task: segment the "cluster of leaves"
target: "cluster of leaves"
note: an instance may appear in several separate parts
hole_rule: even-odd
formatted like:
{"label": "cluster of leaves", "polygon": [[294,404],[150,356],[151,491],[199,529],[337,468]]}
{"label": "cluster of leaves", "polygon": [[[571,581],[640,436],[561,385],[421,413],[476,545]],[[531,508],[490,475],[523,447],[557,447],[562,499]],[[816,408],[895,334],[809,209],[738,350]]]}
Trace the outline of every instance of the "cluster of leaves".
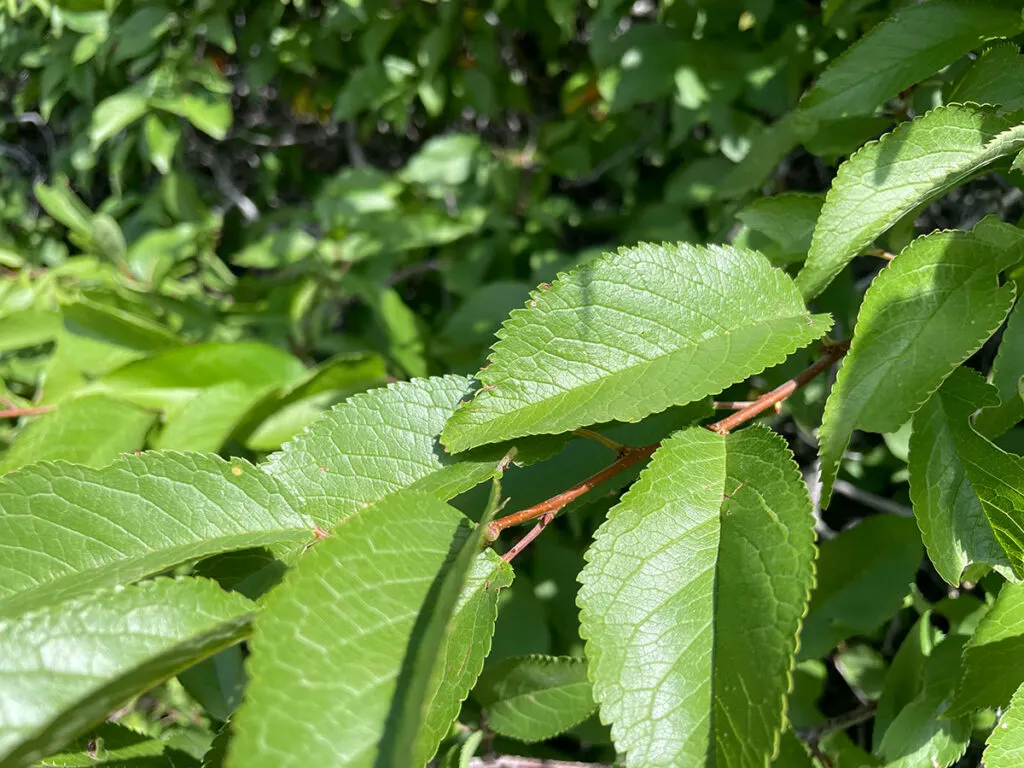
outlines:
{"label": "cluster of leaves", "polygon": [[[1,129],[0,362],[9,417],[0,476],[0,766],[487,766],[493,754],[635,766],[940,767],[1010,768],[1024,752],[1024,440],[1024,313],[1016,299],[1024,267],[1024,229],[1007,222],[1024,171],[1024,14],[1011,0],[831,1],[824,8],[773,2],[577,3],[169,3],[12,2],[0,19],[0,89],[12,113]],[[520,556],[491,523],[508,507],[569,511]],[[789,382],[786,401],[761,424],[714,421],[714,411]],[[826,363],[844,353],[826,334],[850,342],[834,383],[799,375],[824,347]],[[571,504],[544,502],[582,480]],[[996,203],[967,210],[968,194]]]}

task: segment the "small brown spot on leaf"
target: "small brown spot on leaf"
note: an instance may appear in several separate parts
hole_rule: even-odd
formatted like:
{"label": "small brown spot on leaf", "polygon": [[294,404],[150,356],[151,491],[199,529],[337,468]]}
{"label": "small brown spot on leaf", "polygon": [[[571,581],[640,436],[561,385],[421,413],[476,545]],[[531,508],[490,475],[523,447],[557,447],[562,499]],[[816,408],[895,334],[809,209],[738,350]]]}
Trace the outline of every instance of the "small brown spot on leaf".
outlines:
{"label": "small brown spot on leaf", "polygon": [[236,476],[240,476],[242,474],[242,470],[240,467],[234,466],[231,470],[232,474]]}

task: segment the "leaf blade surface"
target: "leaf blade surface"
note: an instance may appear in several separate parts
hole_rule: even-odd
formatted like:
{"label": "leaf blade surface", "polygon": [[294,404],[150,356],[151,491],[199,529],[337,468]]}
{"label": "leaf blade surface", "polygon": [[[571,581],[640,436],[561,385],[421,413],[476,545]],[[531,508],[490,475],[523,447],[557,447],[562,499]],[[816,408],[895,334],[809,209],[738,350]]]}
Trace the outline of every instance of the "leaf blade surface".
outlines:
{"label": "leaf blade surface", "polygon": [[214,582],[196,579],[159,579],[128,588],[101,591],[64,605],[55,605],[0,624],[0,767],[23,766],[54,751],[136,693],[141,693],[183,668],[246,637],[256,605],[240,595],[221,591]]}
{"label": "leaf blade surface", "polygon": [[533,293],[527,308],[514,311],[499,332],[488,367],[477,375],[483,386],[473,400],[458,409],[443,430],[441,439],[450,451],[459,452],[478,445],[533,434],[554,434],[605,421],[635,421],[670,407],[698,400],[781,361],[792,352],[824,334],[831,324],[826,315],[809,315],[789,277],[757,253],[732,247],[642,244],[607,255]]}
{"label": "leaf blade surface", "polygon": [[[813,579],[813,522],[806,490],[782,439],[756,426],[724,438],[699,428],[682,431],[663,443],[651,463],[600,529],[580,578],[581,633],[586,640],[590,674],[603,719],[611,722],[616,745],[638,766],[679,766],[716,761],[725,764],[763,764],[774,754],[783,724],[783,700],[788,689],[797,630]],[[770,632],[760,622],[771,613]],[[713,658],[728,659],[729,663],[713,664]]]}

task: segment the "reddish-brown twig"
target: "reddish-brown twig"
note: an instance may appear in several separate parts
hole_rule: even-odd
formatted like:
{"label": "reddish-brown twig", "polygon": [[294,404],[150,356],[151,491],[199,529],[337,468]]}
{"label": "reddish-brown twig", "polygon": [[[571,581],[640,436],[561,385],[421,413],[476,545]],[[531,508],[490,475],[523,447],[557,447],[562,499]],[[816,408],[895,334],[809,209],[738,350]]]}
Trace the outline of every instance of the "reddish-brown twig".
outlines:
{"label": "reddish-brown twig", "polygon": [[849,347],[849,342],[837,342],[827,346],[823,355],[813,364],[795,377],[761,396],[748,406],[713,424],[709,425],[708,429],[723,435],[740,426],[785,399],[808,383],[845,355]]}
{"label": "reddish-brown twig", "polygon": [[12,408],[4,410],[0,410],[0,418],[16,418],[26,416],[38,415],[49,412],[55,409],[56,405],[49,405],[47,406],[42,406],[19,408]]}
{"label": "reddish-brown twig", "polygon": [[510,526],[519,524],[540,517],[549,513],[556,513],[573,500],[633,465],[651,456],[660,444],[653,444],[645,447],[626,447],[621,451],[619,456],[613,463],[569,489],[558,494],[536,505],[493,521],[489,526],[487,537],[490,541],[495,540],[502,530]]}
{"label": "reddish-brown twig", "polygon": [[[615,462],[570,488],[540,503],[493,521],[488,527],[487,540],[493,542],[505,528],[540,518],[539,522],[502,557],[509,562],[535,539],[554,518],[557,513],[572,501],[639,462],[650,458],[660,446],[661,442],[639,447],[622,446]],[[826,370],[845,355],[849,347],[849,341],[828,344],[822,356],[804,371],[725,418],[707,426],[709,430],[724,435],[778,404]]]}

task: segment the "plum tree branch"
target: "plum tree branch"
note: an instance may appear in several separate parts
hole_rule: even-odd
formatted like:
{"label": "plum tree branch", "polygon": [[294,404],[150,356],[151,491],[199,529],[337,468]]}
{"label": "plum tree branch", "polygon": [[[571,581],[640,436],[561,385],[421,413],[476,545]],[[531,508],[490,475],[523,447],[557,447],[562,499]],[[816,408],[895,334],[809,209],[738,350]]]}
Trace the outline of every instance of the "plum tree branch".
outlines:
{"label": "plum tree branch", "polygon": [[0,418],[18,418],[24,416],[40,415],[54,410],[57,406],[51,405],[41,406],[18,408],[11,408],[4,410],[0,410]]}
{"label": "plum tree branch", "polygon": [[[613,463],[563,492],[537,504],[493,521],[488,528],[486,537],[489,542],[494,542],[505,528],[540,518],[534,528],[529,532],[502,557],[509,562],[541,533],[560,510],[577,498],[636,464],[651,457],[660,446],[659,442],[644,446],[621,446],[618,450],[618,456]],[[722,435],[726,434],[780,403],[830,367],[845,355],[849,347],[849,341],[827,343],[821,357],[801,373],[749,403],[727,417],[708,425],[708,429]]]}

